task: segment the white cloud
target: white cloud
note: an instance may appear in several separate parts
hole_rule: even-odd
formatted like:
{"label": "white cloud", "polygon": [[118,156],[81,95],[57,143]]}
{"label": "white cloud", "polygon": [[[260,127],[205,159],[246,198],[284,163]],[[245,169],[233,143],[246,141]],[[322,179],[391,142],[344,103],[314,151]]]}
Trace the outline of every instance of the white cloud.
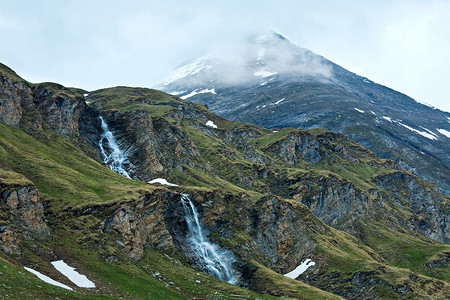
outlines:
{"label": "white cloud", "polygon": [[56,81],[66,85],[92,89],[117,85],[150,86],[164,79],[175,67],[207,53],[212,49],[219,49],[248,34],[265,32],[270,29],[281,33],[293,42],[324,56],[352,71],[440,108],[450,111],[446,90],[450,61],[447,56],[450,51],[450,20],[448,16],[450,1],[441,0],[421,1],[396,0],[366,1],[296,1],[292,0],[280,1],[142,1],[68,1],[63,4],[56,0],[28,1],[24,10],[22,1],[4,1],[0,15],[0,31],[2,35],[1,62],[8,64],[26,79],[33,81]]}

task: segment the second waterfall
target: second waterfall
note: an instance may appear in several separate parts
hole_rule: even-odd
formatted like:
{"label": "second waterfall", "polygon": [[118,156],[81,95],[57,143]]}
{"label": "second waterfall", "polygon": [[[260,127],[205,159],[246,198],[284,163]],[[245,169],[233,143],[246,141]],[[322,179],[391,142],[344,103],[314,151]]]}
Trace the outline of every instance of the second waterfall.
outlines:
{"label": "second waterfall", "polygon": [[188,234],[187,238],[189,245],[200,264],[203,271],[231,284],[236,284],[238,280],[235,271],[232,266],[233,263],[236,259],[231,251],[223,249],[216,245],[211,243],[203,232],[198,216],[197,210],[191,200],[189,195],[183,194],[181,200],[185,213],[185,217],[188,227]]}

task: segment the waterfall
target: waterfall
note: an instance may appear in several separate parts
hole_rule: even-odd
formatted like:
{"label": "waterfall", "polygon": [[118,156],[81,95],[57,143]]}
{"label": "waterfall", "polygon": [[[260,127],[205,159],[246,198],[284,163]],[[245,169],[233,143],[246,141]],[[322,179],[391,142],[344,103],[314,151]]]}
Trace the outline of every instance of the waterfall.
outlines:
{"label": "waterfall", "polygon": [[183,194],[181,200],[185,213],[185,217],[188,227],[188,232],[187,239],[191,248],[199,262],[202,270],[222,280],[232,284],[236,284],[237,280],[235,273],[232,267],[232,263],[236,260],[232,252],[221,248],[216,245],[211,243],[203,232],[202,227],[199,220],[197,211],[191,200],[189,195]]}
{"label": "waterfall", "polygon": [[[114,137],[112,133],[109,129],[104,119],[100,116],[101,121],[101,125],[103,132],[99,141],[99,145],[104,162],[114,171],[130,179],[131,179],[130,175],[124,168],[123,164],[128,160],[125,154],[121,150]],[[107,147],[105,150],[105,143],[107,143]]]}

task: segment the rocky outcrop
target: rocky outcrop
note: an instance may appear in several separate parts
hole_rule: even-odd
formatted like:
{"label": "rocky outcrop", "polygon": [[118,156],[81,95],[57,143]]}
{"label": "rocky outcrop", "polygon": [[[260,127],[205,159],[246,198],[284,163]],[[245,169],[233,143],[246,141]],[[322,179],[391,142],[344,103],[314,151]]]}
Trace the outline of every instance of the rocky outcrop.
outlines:
{"label": "rocky outcrop", "polygon": [[271,147],[266,150],[272,151],[283,160],[291,166],[293,166],[301,160],[303,160],[310,164],[315,164],[319,163],[322,159],[319,151],[320,145],[319,141],[312,135],[308,133],[304,132],[298,132],[290,135],[286,138],[282,140],[271,145]]}
{"label": "rocky outcrop", "polygon": [[44,237],[50,235],[49,229],[45,221],[43,206],[39,198],[38,190],[33,186],[25,186],[18,188],[13,188],[0,185],[0,212],[7,223],[0,226],[0,247],[8,254],[20,254],[19,242],[22,238],[26,240],[32,240],[39,237]]}
{"label": "rocky outcrop", "polygon": [[0,122],[20,127],[29,133],[40,132],[46,129],[50,129],[63,135],[67,138],[71,139],[81,145],[86,144],[96,147],[99,139],[100,127],[100,122],[97,111],[91,108],[86,104],[82,95],[60,85],[55,83],[46,83],[31,85],[18,77],[13,81],[0,67]]}
{"label": "rocky outcrop", "polygon": [[124,113],[116,111],[106,113],[106,120],[123,150],[127,155],[133,167],[129,170],[132,177],[138,179],[147,181],[155,178],[164,176],[169,177],[174,170],[180,170],[183,164],[193,166],[195,158],[198,160],[200,155],[193,142],[185,132],[178,127],[168,123],[164,118],[153,119],[147,111],[137,110],[132,110]]}
{"label": "rocky outcrop", "polygon": [[394,281],[388,281],[381,276],[384,274],[388,274],[393,271],[386,267],[380,265],[377,270],[367,271],[358,271],[353,273],[347,277],[343,277],[337,272],[326,273],[318,269],[309,269],[302,275],[302,281],[306,283],[344,297],[347,299],[382,299],[379,295],[380,290],[389,291],[389,298],[408,298],[415,294],[413,298],[424,299],[441,299],[450,292],[449,288],[442,281],[436,280],[432,280],[428,277],[423,276],[412,273],[405,274],[407,278],[398,279]]}
{"label": "rocky outcrop", "polygon": [[352,230],[352,223],[356,220],[362,218],[376,218],[377,209],[373,199],[357,188],[351,183],[343,181],[334,176],[326,177],[324,176],[316,177],[309,174],[301,178],[300,183],[296,189],[291,192],[295,200],[299,201],[309,207],[314,214],[327,224],[348,232],[355,234]]}
{"label": "rocky outcrop", "polygon": [[411,212],[411,216],[405,221],[406,225],[411,231],[415,231],[436,240],[446,243],[450,243],[450,220],[449,197],[441,194],[436,186],[428,182],[428,183],[416,176],[403,172],[395,172],[390,174],[376,177],[375,182],[386,194],[382,194],[384,198],[390,198],[407,211]]}
{"label": "rocky outcrop", "polygon": [[[0,73],[0,122],[2,122],[11,125],[16,125],[16,126],[20,124],[25,113],[24,110],[27,108],[32,106],[33,104],[32,92],[30,87],[25,81],[19,82],[13,82],[9,77],[4,74]],[[36,122],[36,127],[40,126],[40,122]]]}
{"label": "rocky outcrop", "polygon": [[129,259],[136,260],[142,258],[144,251],[144,247],[148,247],[160,250],[171,248],[173,247],[173,238],[168,229],[168,225],[165,221],[164,216],[168,206],[168,199],[169,195],[160,193],[153,195],[147,195],[137,202],[123,204],[118,208],[106,219],[100,224],[100,231],[108,233],[118,233],[122,238],[116,242]]}

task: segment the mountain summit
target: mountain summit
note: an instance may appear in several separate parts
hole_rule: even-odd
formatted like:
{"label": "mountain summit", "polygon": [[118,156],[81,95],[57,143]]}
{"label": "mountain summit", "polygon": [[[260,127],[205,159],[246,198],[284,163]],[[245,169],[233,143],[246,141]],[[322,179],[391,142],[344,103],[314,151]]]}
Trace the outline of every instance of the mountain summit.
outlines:
{"label": "mountain summit", "polygon": [[342,133],[361,145],[370,149],[383,158],[393,159],[403,168],[428,180],[435,181],[443,192],[450,194],[450,114],[417,102],[410,97],[357,75],[306,49],[295,45],[279,34],[272,33],[264,35],[251,37],[241,44],[218,55],[197,59],[193,63],[180,67],[159,88],[169,93],[177,95],[184,99],[205,104],[214,112],[228,119],[248,122],[270,128],[292,127],[305,129],[322,128]]}

